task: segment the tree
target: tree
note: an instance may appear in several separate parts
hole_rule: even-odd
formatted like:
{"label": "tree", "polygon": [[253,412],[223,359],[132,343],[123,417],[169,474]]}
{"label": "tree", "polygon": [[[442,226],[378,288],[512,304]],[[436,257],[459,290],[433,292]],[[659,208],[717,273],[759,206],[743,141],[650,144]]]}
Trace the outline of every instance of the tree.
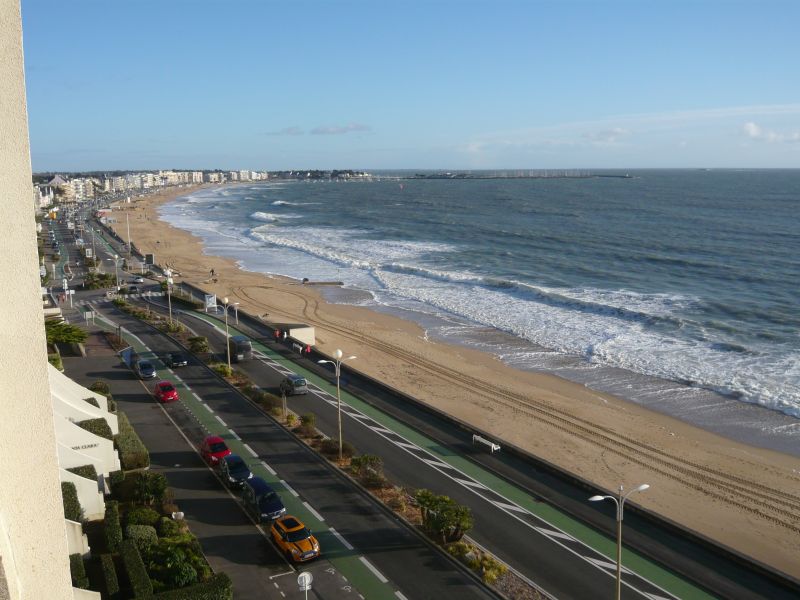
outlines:
{"label": "tree", "polygon": [[474,522],[471,511],[468,507],[460,505],[446,495],[437,496],[428,490],[422,489],[415,494],[415,498],[421,510],[424,528],[431,536],[445,544],[460,540],[466,532],[472,528]]}
{"label": "tree", "polygon": [[45,321],[46,339],[48,344],[51,345],[58,343],[81,343],[85,341],[88,335],[86,331],[74,325],[65,322],[51,321]]}

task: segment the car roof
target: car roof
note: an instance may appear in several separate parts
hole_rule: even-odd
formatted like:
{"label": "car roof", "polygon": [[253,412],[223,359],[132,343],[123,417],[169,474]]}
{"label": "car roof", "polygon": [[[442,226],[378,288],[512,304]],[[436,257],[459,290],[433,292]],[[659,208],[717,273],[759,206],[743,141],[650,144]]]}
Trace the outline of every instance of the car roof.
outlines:
{"label": "car roof", "polygon": [[287,379],[294,380],[305,380],[305,377],[302,376],[298,374],[289,374],[288,376],[287,374]]}
{"label": "car roof", "polygon": [[305,527],[303,523],[298,519],[293,516],[289,515],[282,518],[278,519],[276,523],[278,523],[281,527],[287,531],[291,531],[299,529]]}
{"label": "car roof", "polygon": [[240,462],[244,464],[244,460],[238,455],[234,453],[231,453],[222,458],[224,459],[223,460],[228,463],[236,462]]}
{"label": "car roof", "polygon": [[152,366],[149,360],[141,359],[142,360],[138,360],[137,363],[138,365],[143,366],[147,365],[148,366]]}
{"label": "car roof", "polygon": [[220,442],[225,443],[223,438],[219,436],[214,435],[210,435],[205,438],[205,442],[210,443],[208,444],[214,443],[218,443]]}
{"label": "car roof", "polygon": [[255,476],[246,481],[246,485],[252,488],[257,495],[261,495],[274,490],[264,479],[260,477]]}
{"label": "car roof", "polygon": [[159,381],[156,385],[161,386],[168,385],[172,386],[174,385],[171,381],[167,380],[161,380],[163,381]]}
{"label": "car roof", "polygon": [[236,335],[231,337],[231,339],[238,342],[245,341],[250,341],[248,337],[243,335]]}

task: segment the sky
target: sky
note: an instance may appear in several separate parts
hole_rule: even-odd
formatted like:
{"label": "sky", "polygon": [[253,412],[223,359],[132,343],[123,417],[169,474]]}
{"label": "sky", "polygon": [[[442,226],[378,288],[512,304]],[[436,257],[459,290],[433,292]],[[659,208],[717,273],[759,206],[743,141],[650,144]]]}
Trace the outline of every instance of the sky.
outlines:
{"label": "sky", "polygon": [[678,1],[344,0],[227,1],[184,0],[21,0],[33,171],[61,171],[163,169],[489,169],[800,168],[800,2],[713,0]]}

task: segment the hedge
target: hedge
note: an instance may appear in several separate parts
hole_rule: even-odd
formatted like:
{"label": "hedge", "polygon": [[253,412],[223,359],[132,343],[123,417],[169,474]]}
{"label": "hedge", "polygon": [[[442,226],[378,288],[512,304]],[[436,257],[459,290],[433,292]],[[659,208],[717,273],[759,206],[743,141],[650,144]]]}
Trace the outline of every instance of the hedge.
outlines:
{"label": "hedge", "polygon": [[127,417],[123,412],[118,412],[119,434],[114,438],[116,447],[119,451],[121,464],[124,470],[129,470],[147,467],[150,463],[149,455],[145,446],[131,425]]}
{"label": "hedge", "polygon": [[97,380],[91,384],[88,389],[94,392],[107,396],[110,392],[110,388],[107,382],[101,380]]}
{"label": "hedge", "polygon": [[122,541],[122,530],[120,520],[118,502],[113,500],[106,502],[104,522],[107,545],[109,551],[113,552],[117,551]]}
{"label": "hedge", "polygon": [[86,397],[88,398],[84,398],[84,401],[96,407],[96,408],[100,408],[99,402],[96,398],[92,397]]}
{"label": "hedge", "polygon": [[120,546],[120,555],[126,570],[131,586],[134,598],[150,598],[153,594],[153,587],[150,579],[139,551],[133,541],[129,540],[124,540]]}
{"label": "hedge", "polygon": [[92,480],[96,482],[98,478],[95,466],[93,464],[81,465],[83,466],[74,467],[66,469],[68,471],[76,474],[82,477]]}
{"label": "hedge", "polygon": [[114,488],[120,484],[125,480],[125,473],[121,470],[109,472],[109,485],[111,489],[112,493],[114,493]]}
{"label": "hedge", "polygon": [[161,537],[172,537],[178,535],[181,530],[180,524],[168,517],[161,517],[158,523],[158,532]]}
{"label": "hedge", "polygon": [[110,554],[104,554],[100,556],[101,566],[105,583],[107,597],[111,599],[117,599],[120,590],[119,583],[113,558]]}
{"label": "hedge", "polygon": [[79,501],[75,484],[71,482],[61,482],[61,487],[65,518],[72,521],[82,522],[83,518],[83,510]]}
{"label": "hedge", "polygon": [[157,511],[148,507],[140,507],[131,508],[126,515],[126,523],[129,525],[142,525],[155,526],[161,517]]}
{"label": "hedge", "polygon": [[154,527],[149,525],[134,525],[128,525],[125,530],[125,537],[135,543],[140,552],[145,552],[152,546],[158,542],[158,536]]}
{"label": "hedge", "polygon": [[104,418],[96,418],[77,422],[75,424],[84,429],[94,434],[109,440],[113,440],[113,433],[109,425]]}
{"label": "hedge", "polygon": [[84,589],[88,589],[89,585],[89,581],[86,575],[85,566],[81,553],[69,554],[71,579],[73,587]]}
{"label": "hedge", "polygon": [[160,593],[154,596],[155,599],[162,600],[232,600],[233,596],[232,582],[229,576],[225,573],[219,573],[214,575],[207,581],[183,588]]}

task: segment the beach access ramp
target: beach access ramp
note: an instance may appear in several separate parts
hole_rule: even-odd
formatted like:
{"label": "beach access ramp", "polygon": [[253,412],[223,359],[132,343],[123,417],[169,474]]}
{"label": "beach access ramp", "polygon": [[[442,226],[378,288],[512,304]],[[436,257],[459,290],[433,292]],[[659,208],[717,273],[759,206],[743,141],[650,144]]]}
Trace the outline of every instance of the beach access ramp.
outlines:
{"label": "beach access ramp", "polygon": [[277,333],[281,331],[281,338],[285,332],[287,340],[299,343],[305,346],[315,346],[315,331],[314,327],[303,324],[279,323],[273,325]]}

